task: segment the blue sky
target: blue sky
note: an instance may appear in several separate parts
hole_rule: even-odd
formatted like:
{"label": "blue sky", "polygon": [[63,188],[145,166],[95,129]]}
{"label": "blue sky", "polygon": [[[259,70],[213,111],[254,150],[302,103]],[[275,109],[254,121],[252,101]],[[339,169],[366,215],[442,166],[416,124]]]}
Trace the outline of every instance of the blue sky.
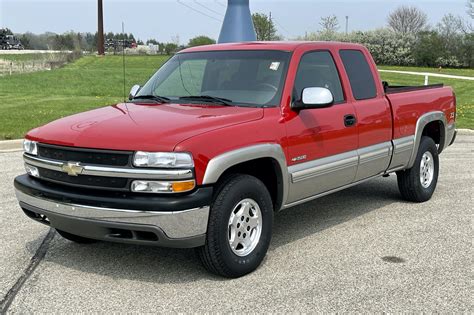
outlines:
{"label": "blue sky", "polygon": [[[399,5],[414,5],[428,14],[430,24],[434,25],[447,13],[460,15],[467,19],[466,8],[466,0],[367,0],[363,1],[347,0],[249,0],[252,12],[271,12],[276,22],[279,33],[286,37],[292,38],[308,32],[317,31],[319,27],[318,23],[321,17],[335,14],[339,19],[342,31],[344,27],[345,16],[349,15],[349,30],[365,30],[383,27],[386,23],[386,16]],[[140,39],[155,38],[160,41],[169,41],[178,34],[181,42],[186,44],[189,38],[203,34],[217,39],[225,10],[226,0],[104,0],[104,26],[106,31],[121,32],[121,21],[125,22],[126,32],[132,32]],[[60,33],[70,30],[82,32],[95,32],[97,27],[96,0],[0,0],[0,27],[9,27],[15,32],[25,32],[42,33],[46,31]],[[182,5],[179,1],[191,6],[194,10]],[[200,11],[206,15],[195,11]]]}

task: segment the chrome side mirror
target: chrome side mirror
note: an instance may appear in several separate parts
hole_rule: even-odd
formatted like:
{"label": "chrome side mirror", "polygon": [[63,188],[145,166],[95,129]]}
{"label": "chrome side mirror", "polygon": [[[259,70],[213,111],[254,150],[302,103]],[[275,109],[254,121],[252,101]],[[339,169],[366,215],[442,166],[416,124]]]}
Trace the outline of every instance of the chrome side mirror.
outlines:
{"label": "chrome side mirror", "polygon": [[128,97],[129,99],[130,100],[131,100],[137,95],[141,88],[141,86],[139,85],[134,85],[131,89]]}
{"label": "chrome side mirror", "polygon": [[308,87],[303,90],[301,100],[294,103],[292,108],[297,109],[306,109],[319,108],[330,107],[334,102],[334,98],[331,91],[329,89],[321,87]]}

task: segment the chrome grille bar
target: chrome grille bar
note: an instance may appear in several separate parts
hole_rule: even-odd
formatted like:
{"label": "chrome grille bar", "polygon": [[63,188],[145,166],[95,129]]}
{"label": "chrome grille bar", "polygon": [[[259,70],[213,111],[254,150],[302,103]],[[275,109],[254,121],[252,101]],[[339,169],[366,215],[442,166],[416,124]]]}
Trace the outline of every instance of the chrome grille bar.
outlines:
{"label": "chrome grille bar", "polygon": [[[137,179],[152,179],[175,180],[193,179],[193,173],[191,169],[169,170],[142,169],[99,166],[80,164],[83,169],[79,176],[82,175],[126,178]],[[25,154],[24,155],[24,160],[27,164],[38,167],[61,172],[65,172],[62,167],[69,162],[65,162],[35,157]]]}

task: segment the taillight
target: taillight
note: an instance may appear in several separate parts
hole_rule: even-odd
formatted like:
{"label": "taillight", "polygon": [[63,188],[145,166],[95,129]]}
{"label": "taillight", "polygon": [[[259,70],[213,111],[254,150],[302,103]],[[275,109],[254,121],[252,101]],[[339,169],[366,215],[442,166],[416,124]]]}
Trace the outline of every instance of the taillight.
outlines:
{"label": "taillight", "polygon": [[453,91],[454,106],[453,119],[456,120],[457,112],[457,102],[456,93]]}

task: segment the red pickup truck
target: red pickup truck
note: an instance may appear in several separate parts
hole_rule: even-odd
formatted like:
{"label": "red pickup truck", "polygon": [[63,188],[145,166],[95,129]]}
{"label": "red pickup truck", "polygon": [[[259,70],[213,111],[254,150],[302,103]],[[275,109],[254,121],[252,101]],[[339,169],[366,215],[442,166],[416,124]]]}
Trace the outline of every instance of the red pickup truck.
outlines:
{"label": "red pickup truck", "polygon": [[380,176],[396,173],[401,196],[408,201],[423,202],[431,198],[437,183],[439,167],[438,154],[455,141],[456,100],[452,89],[441,85],[417,87],[389,85],[381,81],[374,61],[366,48],[356,44],[321,42],[252,42],[206,46],[184,50],[173,57],[155,73],[143,87],[132,87],[130,101],[63,118],[31,131],[26,135],[24,160],[27,174],[17,177],[14,184],[21,208],[28,217],[55,228],[66,239],[81,243],[88,243],[99,240],[172,247],[196,248],[203,263],[209,271],[227,277],[239,277],[256,269],[262,261],[270,244],[274,213]]}

